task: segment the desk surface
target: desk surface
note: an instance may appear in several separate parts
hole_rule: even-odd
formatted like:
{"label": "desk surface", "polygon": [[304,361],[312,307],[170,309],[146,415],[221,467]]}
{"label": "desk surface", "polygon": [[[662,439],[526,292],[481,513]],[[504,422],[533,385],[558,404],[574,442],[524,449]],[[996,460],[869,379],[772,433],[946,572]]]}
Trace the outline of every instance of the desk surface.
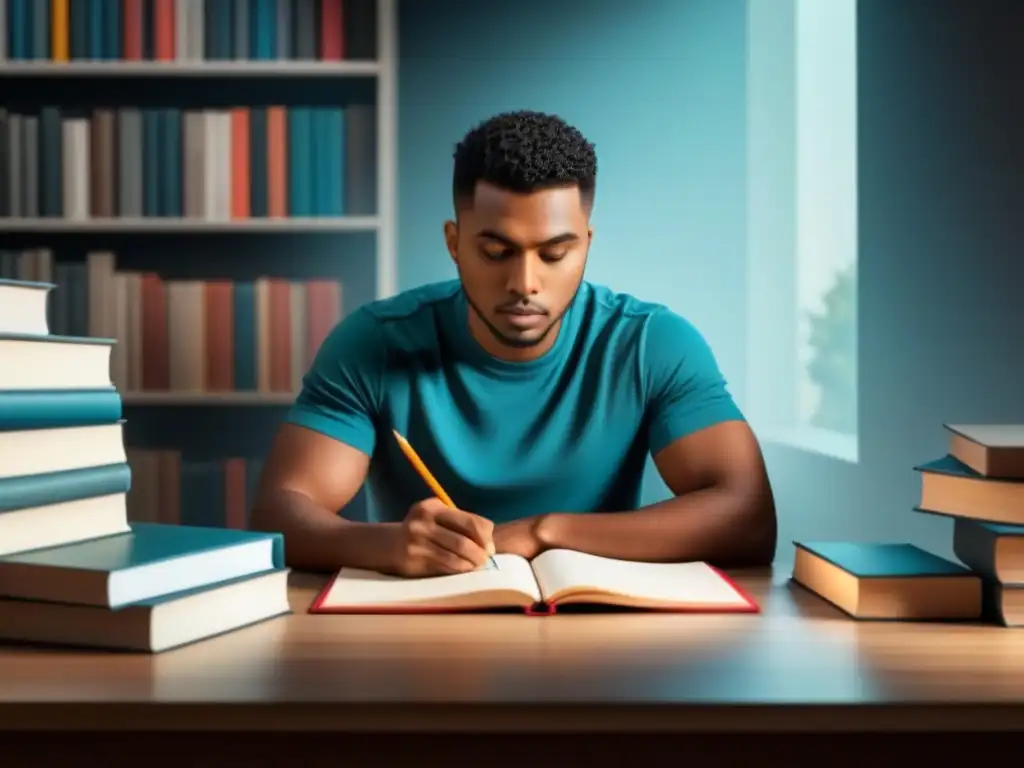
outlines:
{"label": "desk surface", "polygon": [[1024,725],[1024,633],[999,627],[855,622],[788,581],[789,568],[733,574],[761,603],[762,615],[589,614],[533,618],[516,615],[376,616],[311,616],[305,612],[325,577],[292,574],[292,615],[187,647],[152,656],[4,647],[0,650],[0,728],[315,729],[533,729],[670,730],[891,728],[1010,729]]}

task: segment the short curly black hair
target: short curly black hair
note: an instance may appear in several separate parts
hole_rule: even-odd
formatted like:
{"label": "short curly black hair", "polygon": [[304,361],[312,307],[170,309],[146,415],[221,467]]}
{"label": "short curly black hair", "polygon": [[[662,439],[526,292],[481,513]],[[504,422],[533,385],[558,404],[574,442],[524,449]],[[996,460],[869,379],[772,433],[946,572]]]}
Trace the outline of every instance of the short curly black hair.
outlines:
{"label": "short curly black hair", "polygon": [[511,192],[526,193],[559,186],[578,186],[584,205],[591,206],[594,198],[597,166],[594,146],[576,129],[557,116],[534,111],[521,110],[498,114],[481,123],[469,131],[454,151],[453,193],[456,206],[472,201],[477,183],[483,181]]}

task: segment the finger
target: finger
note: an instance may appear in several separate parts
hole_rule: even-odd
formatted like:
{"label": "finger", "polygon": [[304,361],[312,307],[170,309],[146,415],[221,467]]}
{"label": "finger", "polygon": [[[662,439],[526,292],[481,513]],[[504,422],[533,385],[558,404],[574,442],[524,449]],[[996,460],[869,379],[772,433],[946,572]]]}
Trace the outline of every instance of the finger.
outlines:
{"label": "finger", "polygon": [[428,540],[433,544],[468,562],[474,568],[480,567],[486,562],[488,555],[486,551],[473,540],[461,534],[441,525],[434,525],[427,535]]}
{"label": "finger", "polygon": [[443,527],[461,534],[473,540],[477,545],[485,550],[493,546],[493,523],[485,518],[462,510],[446,508],[437,513],[436,522]]}
{"label": "finger", "polygon": [[477,569],[472,563],[446,549],[432,543],[428,542],[417,548],[415,559],[424,564],[424,575],[451,575],[464,573]]}

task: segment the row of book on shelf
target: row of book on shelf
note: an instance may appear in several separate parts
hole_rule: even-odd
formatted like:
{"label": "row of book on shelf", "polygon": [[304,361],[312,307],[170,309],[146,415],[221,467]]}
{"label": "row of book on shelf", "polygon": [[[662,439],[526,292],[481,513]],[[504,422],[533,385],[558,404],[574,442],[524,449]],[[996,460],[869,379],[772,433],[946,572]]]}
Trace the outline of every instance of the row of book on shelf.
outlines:
{"label": "row of book on shelf", "polygon": [[311,60],[334,61],[370,58],[374,50],[375,22],[373,0],[90,0],[6,0],[0,7],[7,30],[0,44],[0,53],[12,60],[48,60],[59,62],[82,60],[122,61],[279,60]]}
{"label": "row of book on shelf", "polygon": [[948,444],[946,455],[914,467],[921,479],[921,495],[914,512],[952,519],[952,549],[956,560],[946,559],[907,542],[797,542],[793,579],[851,615],[861,619],[992,621],[1010,627],[1024,627],[1024,424],[946,424]]}
{"label": "row of book on shelf", "polygon": [[155,273],[118,270],[114,252],[90,252],[83,262],[54,262],[52,250],[33,249],[25,251],[0,251],[0,278],[56,284],[52,290],[30,293],[43,307],[8,319],[9,328],[27,334],[52,333],[57,336],[108,338],[118,341],[110,352],[110,377],[121,392],[227,392],[296,393],[321,344],[343,315],[342,283],[331,279],[292,280],[264,277],[251,281],[205,280],[165,280]]}
{"label": "row of book on shelf", "polygon": [[83,115],[47,105],[34,112],[0,109],[0,217],[19,218],[54,217],[76,220],[96,218],[180,217],[218,221],[267,217],[313,217],[373,214],[376,210],[376,110],[372,104],[354,104],[346,106],[262,106],[207,109],[102,107]]}
{"label": "row of book on shelf", "polygon": [[[258,467],[234,460],[220,464],[192,462],[131,448],[133,467],[124,441],[121,394],[109,384],[111,340],[87,338],[67,339],[45,333],[47,285],[0,282],[0,639],[78,645],[157,652],[288,614],[287,572],[281,535],[245,530],[243,506],[248,505]],[[164,495],[178,498],[173,506],[164,501]]]}

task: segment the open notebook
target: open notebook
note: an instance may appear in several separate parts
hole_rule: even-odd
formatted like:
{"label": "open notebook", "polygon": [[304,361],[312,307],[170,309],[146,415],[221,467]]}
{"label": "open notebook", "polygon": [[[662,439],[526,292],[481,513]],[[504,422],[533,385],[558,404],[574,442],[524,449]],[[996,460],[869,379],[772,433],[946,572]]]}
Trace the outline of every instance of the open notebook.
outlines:
{"label": "open notebook", "polygon": [[466,611],[519,607],[532,616],[554,613],[557,605],[592,604],[665,611],[720,612],[759,612],[757,604],[720,571],[703,562],[661,564],[625,561],[600,557],[562,548],[545,552],[531,561],[515,555],[495,555],[496,566],[462,574],[412,579],[343,567],[321,592],[309,609],[311,613],[420,613]]}

